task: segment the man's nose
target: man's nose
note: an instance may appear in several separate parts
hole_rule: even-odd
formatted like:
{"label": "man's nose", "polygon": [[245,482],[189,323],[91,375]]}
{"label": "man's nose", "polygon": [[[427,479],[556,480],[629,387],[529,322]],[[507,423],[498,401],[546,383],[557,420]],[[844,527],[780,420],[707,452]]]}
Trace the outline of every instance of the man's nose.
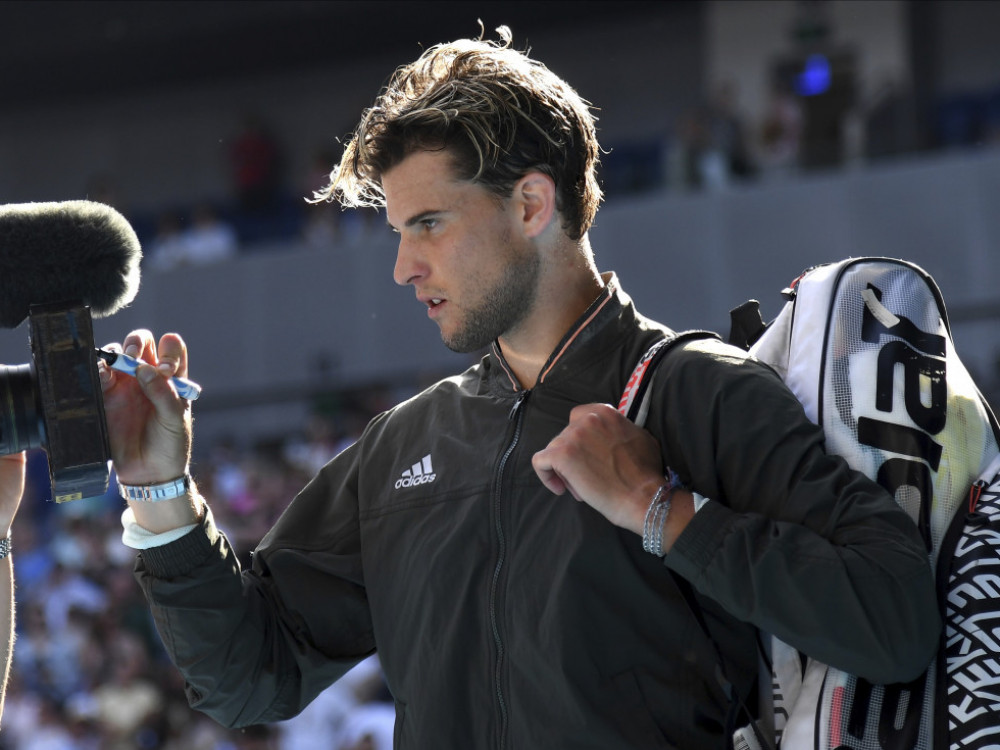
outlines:
{"label": "man's nose", "polygon": [[426,273],[425,265],[420,259],[419,254],[413,242],[402,236],[399,242],[393,276],[396,283],[400,285],[405,285],[414,283]]}

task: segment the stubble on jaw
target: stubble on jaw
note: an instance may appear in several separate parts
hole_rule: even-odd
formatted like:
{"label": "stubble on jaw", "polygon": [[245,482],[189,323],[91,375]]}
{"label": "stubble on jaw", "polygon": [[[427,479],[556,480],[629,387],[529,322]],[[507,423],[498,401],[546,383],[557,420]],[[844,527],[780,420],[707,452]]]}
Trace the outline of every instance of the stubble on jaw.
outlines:
{"label": "stubble on jaw", "polygon": [[[510,252],[511,261],[503,277],[490,288],[475,307],[468,310],[464,324],[451,336],[442,335],[443,342],[451,350],[460,353],[471,353],[487,347],[496,339],[516,329],[526,318],[534,306],[538,292],[538,283],[541,261],[538,253],[531,248],[529,252]],[[511,248],[509,234],[501,238],[502,247]]]}

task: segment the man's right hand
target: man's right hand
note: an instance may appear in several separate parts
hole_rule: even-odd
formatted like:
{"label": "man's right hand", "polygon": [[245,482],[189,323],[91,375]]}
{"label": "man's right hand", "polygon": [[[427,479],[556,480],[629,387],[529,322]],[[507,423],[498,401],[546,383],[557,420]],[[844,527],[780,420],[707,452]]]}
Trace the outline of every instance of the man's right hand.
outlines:
{"label": "man's right hand", "polygon": [[[135,377],[115,371],[101,363],[101,378],[112,459],[119,482],[131,485],[152,485],[176,479],[186,474],[189,468],[192,430],[191,403],[179,396],[170,381],[171,376],[187,376],[187,348],[179,335],[171,333],[163,335],[157,345],[150,330],[138,330],[130,333],[121,344],[110,344],[107,348],[125,353],[141,361]],[[190,497],[174,501],[130,502],[140,525],[155,533],[195,521],[198,512]]]}

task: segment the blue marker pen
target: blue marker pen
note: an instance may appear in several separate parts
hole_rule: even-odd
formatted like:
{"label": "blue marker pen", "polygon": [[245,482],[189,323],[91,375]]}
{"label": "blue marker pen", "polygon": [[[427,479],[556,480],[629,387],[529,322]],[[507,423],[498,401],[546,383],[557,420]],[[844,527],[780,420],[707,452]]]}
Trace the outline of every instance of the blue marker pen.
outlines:
{"label": "blue marker pen", "polygon": [[[134,377],[140,361],[130,356],[124,354],[98,349],[96,354],[115,370],[130,375]],[[180,396],[191,401],[196,400],[201,392],[201,386],[185,378],[174,376],[171,380]]]}

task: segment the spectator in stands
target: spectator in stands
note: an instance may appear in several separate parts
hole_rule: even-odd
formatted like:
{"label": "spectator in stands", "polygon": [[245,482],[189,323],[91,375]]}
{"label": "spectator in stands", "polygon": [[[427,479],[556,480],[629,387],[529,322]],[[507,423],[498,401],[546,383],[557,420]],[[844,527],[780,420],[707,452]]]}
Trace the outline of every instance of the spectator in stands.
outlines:
{"label": "spectator in stands", "polygon": [[230,224],[222,220],[211,204],[202,203],[194,207],[191,225],[186,229],[181,229],[175,214],[166,214],[161,225],[161,230],[150,249],[149,268],[156,270],[172,270],[180,267],[213,264],[236,256],[239,246],[236,232]]}
{"label": "spectator in stands", "polygon": [[344,733],[345,741],[342,747],[346,750],[392,750],[395,718],[395,710],[390,704],[371,703],[360,707],[349,716]]}
{"label": "spectator in stands", "polygon": [[772,90],[768,106],[760,128],[760,155],[758,161],[763,174],[769,176],[786,175],[798,170],[804,123],[802,107],[789,85],[777,84]]}
{"label": "spectator in stands", "polygon": [[709,134],[703,108],[693,107],[686,110],[678,117],[673,138],[668,151],[668,184],[680,190],[697,190],[703,186],[703,156],[709,143]]}
{"label": "spectator in stands", "polygon": [[302,439],[291,443],[285,447],[285,458],[291,464],[298,467],[308,476],[313,476],[340,451],[339,441],[332,421],[319,415],[315,415],[309,419]]}
{"label": "spectator in stands", "polygon": [[338,238],[338,215],[336,210],[329,206],[311,205],[304,208],[304,219],[301,232],[301,239],[307,247],[319,250],[329,249],[337,244]]}
{"label": "spectator in stands", "polygon": [[277,141],[260,117],[250,113],[244,118],[242,128],[233,141],[230,151],[233,184],[239,206],[246,213],[264,213],[274,207],[280,184],[280,168],[281,154]]}
{"label": "spectator in stands", "polygon": [[705,107],[707,125],[709,149],[721,154],[727,176],[731,179],[739,180],[751,177],[755,171],[750,152],[744,121],[739,110],[736,85],[732,81],[719,85]]}
{"label": "spectator in stands", "polygon": [[[324,691],[296,717],[276,724],[282,750],[312,750],[316,748],[334,748],[346,750],[356,744],[364,730],[375,726],[382,730],[388,728],[388,742],[373,747],[391,750],[394,719],[394,708],[378,699],[384,685],[377,657],[372,656],[358,664],[342,678]],[[385,710],[390,715],[380,721],[378,717],[385,717]]]}
{"label": "spectator in stands", "polygon": [[175,267],[177,258],[183,257],[186,253],[186,246],[184,236],[184,230],[180,214],[174,210],[165,210],[158,215],[156,234],[148,244],[143,259],[145,267],[156,270],[166,270]]}
{"label": "spectator in stands", "polygon": [[689,189],[719,189],[735,181],[751,177],[755,171],[749,151],[744,124],[736,106],[733,84],[721,85],[707,102],[687,110],[679,117],[676,134],[669,158],[672,184]]}
{"label": "spectator in stands", "polygon": [[199,203],[193,210],[191,227],[185,234],[185,242],[187,246],[187,255],[185,259],[188,264],[197,265],[213,263],[235,257],[238,250],[238,238],[232,226],[221,218],[215,208],[209,203]]}
{"label": "spectator in stands", "polygon": [[[319,249],[328,249],[336,243],[339,233],[339,211],[327,204],[305,204],[304,211],[301,238],[308,247]],[[310,196],[323,188],[329,181],[330,166],[333,162],[333,155],[325,149],[319,149],[313,155],[311,166],[305,181],[303,195]]]}
{"label": "spectator in stands", "polygon": [[142,641],[133,634],[108,622],[111,632],[105,633],[107,661],[98,682],[91,691],[96,708],[95,715],[106,737],[114,743],[127,742],[165,706],[165,699],[160,689],[149,677],[148,656]]}

